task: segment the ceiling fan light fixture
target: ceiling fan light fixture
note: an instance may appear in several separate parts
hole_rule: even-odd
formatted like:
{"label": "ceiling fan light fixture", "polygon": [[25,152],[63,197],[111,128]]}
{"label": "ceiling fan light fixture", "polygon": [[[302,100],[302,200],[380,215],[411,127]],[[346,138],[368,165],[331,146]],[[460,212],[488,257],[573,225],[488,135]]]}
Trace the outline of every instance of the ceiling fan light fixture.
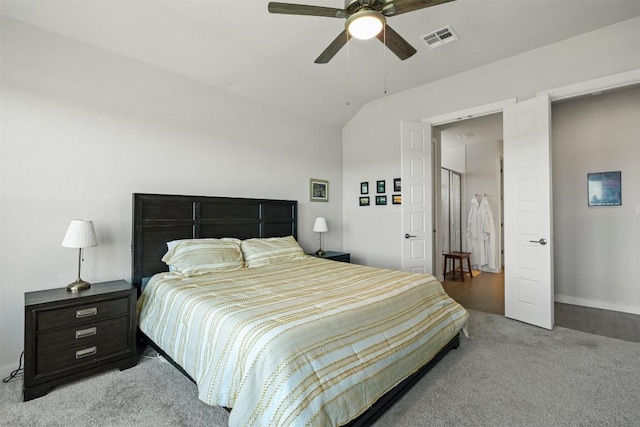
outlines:
{"label": "ceiling fan light fixture", "polygon": [[346,28],[351,36],[361,40],[368,40],[378,35],[386,23],[386,18],[378,12],[373,10],[362,10],[351,15],[346,22]]}

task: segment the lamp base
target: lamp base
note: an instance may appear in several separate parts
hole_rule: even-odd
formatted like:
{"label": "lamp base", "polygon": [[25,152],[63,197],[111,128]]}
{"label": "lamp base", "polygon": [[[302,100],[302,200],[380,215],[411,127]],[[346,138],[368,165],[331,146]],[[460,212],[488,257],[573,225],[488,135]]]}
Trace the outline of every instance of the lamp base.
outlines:
{"label": "lamp base", "polygon": [[315,252],[316,256],[320,256],[320,257],[324,256],[326,252],[322,249],[319,249]]}
{"label": "lamp base", "polygon": [[74,282],[72,283],[67,286],[67,291],[69,291],[75,293],[82,290],[90,288],[90,283],[85,281],[80,278],[79,278]]}

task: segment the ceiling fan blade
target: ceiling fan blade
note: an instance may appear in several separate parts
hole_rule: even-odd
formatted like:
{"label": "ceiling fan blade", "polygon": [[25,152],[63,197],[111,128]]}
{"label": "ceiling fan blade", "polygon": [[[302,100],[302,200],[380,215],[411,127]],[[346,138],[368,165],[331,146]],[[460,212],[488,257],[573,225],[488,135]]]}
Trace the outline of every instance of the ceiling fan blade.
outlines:
{"label": "ceiling fan blade", "polygon": [[348,36],[346,30],[343,30],[338,36],[320,55],[314,62],[318,64],[324,64],[329,62],[348,41]]}
{"label": "ceiling fan blade", "polygon": [[270,2],[268,5],[268,10],[270,13],[299,15],[320,16],[326,17],[345,18],[347,15],[345,11],[341,9],[318,6],[293,4],[274,2]]}
{"label": "ceiling fan blade", "polygon": [[382,42],[397,56],[402,60],[405,60],[412,56],[418,51],[411,45],[394,30],[389,25],[385,25],[385,30],[380,32],[376,37]]}
{"label": "ceiling fan blade", "polygon": [[395,16],[400,14],[409,12],[445,3],[450,2],[455,0],[396,0],[392,2],[394,7],[391,7],[383,13],[387,16]]}

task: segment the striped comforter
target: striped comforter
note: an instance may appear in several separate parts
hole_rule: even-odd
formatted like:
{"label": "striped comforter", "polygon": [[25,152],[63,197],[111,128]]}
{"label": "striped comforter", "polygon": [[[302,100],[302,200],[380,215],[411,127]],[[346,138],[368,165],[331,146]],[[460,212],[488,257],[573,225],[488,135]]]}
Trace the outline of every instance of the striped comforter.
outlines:
{"label": "striped comforter", "polygon": [[387,270],[307,257],[289,263],[203,275],[185,279],[174,273],[160,273],[150,280],[138,302],[139,326],[143,332],[166,351],[197,383],[200,399],[208,404],[233,408],[229,420],[229,426],[329,426],[345,424],[369,408],[378,398],[427,362],[466,324],[468,313],[447,295],[434,276]]}

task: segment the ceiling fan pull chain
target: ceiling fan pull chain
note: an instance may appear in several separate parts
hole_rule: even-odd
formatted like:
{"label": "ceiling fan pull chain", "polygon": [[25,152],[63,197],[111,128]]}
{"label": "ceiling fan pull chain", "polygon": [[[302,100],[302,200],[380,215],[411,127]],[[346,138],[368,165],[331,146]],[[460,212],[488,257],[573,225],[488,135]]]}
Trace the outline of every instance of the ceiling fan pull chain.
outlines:
{"label": "ceiling fan pull chain", "polygon": [[349,76],[350,78],[349,57],[349,35],[347,32],[345,35],[347,40],[346,47],[346,100],[345,105],[349,106],[350,104],[350,81]]}
{"label": "ceiling fan pull chain", "polygon": [[384,25],[383,30],[383,69],[384,77],[383,75],[384,87],[384,92],[382,93],[386,94],[387,92],[387,72],[386,51],[386,25]]}

